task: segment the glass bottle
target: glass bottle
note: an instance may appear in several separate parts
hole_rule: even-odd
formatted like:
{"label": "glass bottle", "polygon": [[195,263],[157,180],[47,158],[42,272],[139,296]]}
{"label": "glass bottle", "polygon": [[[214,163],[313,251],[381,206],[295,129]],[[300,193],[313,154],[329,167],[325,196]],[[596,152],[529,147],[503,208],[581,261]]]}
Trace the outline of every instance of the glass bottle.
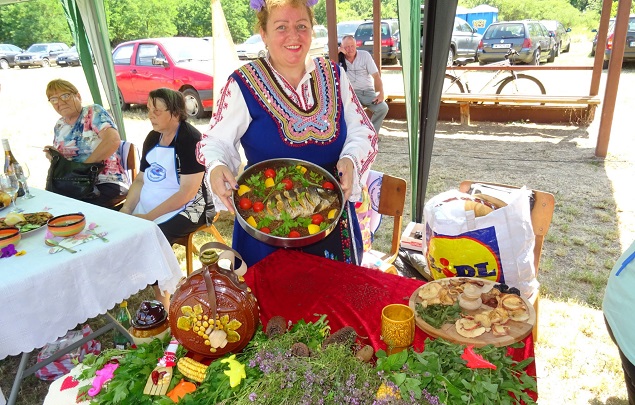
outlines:
{"label": "glass bottle", "polygon": [[[14,165],[18,163],[13,154],[10,147],[8,139],[2,139],[2,144],[5,152],[4,171],[6,174],[11,173],[15,174]],[[17,194],[18,197],[24,196],[25,192],[22,184],[20,181],[20,185]]]}
{"label": "glass bottle", "polygon": [[[127,301],[123,300],[119,305],[119,308],[115,318],[127,331],[130,327],[131,316],[127,306]],[[115,329],[113,339],[114,346],[118,349],[125,349],[130,346],[130,342],[126,336],[117,329]]]}

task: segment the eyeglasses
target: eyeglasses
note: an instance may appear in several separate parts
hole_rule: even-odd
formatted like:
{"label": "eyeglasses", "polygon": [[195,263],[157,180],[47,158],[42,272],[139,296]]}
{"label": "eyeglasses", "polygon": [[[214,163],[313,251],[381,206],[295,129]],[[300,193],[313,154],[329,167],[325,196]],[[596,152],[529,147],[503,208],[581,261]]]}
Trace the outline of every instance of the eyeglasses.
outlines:
{"label": "eyeglasses", "polygon": [[149,108],[148,111],[148,115],[151,115],[158,116],[167,111],[168,110],[152,109]]}
{"label": "eyeglasses", "polygon": [[60,100],[65,102],[69,100],[73,95],[74,94],[68,93],[64,93],[58,97],[56,96],[49,98],[48,101],[52,104],[58,104]]}

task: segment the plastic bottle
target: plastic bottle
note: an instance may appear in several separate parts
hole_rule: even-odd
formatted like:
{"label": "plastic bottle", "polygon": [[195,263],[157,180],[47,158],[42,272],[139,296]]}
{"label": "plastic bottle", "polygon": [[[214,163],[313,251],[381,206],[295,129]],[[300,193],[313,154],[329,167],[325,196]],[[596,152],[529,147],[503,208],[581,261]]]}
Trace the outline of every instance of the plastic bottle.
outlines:
{"label": "plastic bottle", "polygon": [[[119,309],[115,318],[127,331],[130,327],[131,316],[129,311],[127,307],[127,301],[123,300],[119,305]],[[127,337],[122,333],[119,330],[115,329],[113,339],[114,344],[116,349],[125,349],[129,347],[130,343]]]}
{"label": "plastic bottle", "polygon": [[[15,173],[14,165],[18,163],[13,154],[10,147],[8,139],[2,139],[2,144],[5,152],[4,173]],[[17,193],[18,197],[24,196],[25,192],[22,184],[20,181],[20,186]]]}

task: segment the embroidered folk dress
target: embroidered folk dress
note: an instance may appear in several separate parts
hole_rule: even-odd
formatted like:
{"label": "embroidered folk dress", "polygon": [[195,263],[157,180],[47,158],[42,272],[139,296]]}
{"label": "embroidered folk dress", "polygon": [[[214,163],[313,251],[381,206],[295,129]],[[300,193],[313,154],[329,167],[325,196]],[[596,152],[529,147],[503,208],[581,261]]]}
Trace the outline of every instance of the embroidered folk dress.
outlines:
{"label": "embroidered folk dress", "polygon": [[[248,167],[263,160],[279,158],[291,158],[309,161],[322,167],[337,177],[335,165],[340,158],[350,158],[354,166],[353,193],[336,229],[324,240],[300,249],[306,252],[341,261],[357,264],[361,262],[362,245],[360,232],[352,201],[358,201],[370,167],[377,153],[377,136],[371,123],[357,99],[345,73],[336,65],[323,58],[306,59],[306,72],[297,88],[293,88],[271,65],[267,59],[261,58],[239,68],[231,75],[218,100],[218,108],[199,144],[199,160],[206,166],[208,173],[219,164],[226,164],[236,176],[241,162],[237,144],[243,145]],[[250,267],[277,248],[256,240],[235,223],[232,244]],[[225,209],[220,200],[214,196],[217,210]]]}

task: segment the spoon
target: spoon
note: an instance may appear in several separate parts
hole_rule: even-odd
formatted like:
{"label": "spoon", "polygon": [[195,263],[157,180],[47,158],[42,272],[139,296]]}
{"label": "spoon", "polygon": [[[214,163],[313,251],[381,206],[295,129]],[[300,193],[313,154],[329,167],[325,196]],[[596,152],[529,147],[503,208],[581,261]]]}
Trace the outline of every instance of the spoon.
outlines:
{"label": "spoon", "polygon": [[46,239],[45,241],[48,245],[58,247],[67,251],[71,253],[76,253],[78,252],[74,250],[61,245],[56,241],[52,239]]}

